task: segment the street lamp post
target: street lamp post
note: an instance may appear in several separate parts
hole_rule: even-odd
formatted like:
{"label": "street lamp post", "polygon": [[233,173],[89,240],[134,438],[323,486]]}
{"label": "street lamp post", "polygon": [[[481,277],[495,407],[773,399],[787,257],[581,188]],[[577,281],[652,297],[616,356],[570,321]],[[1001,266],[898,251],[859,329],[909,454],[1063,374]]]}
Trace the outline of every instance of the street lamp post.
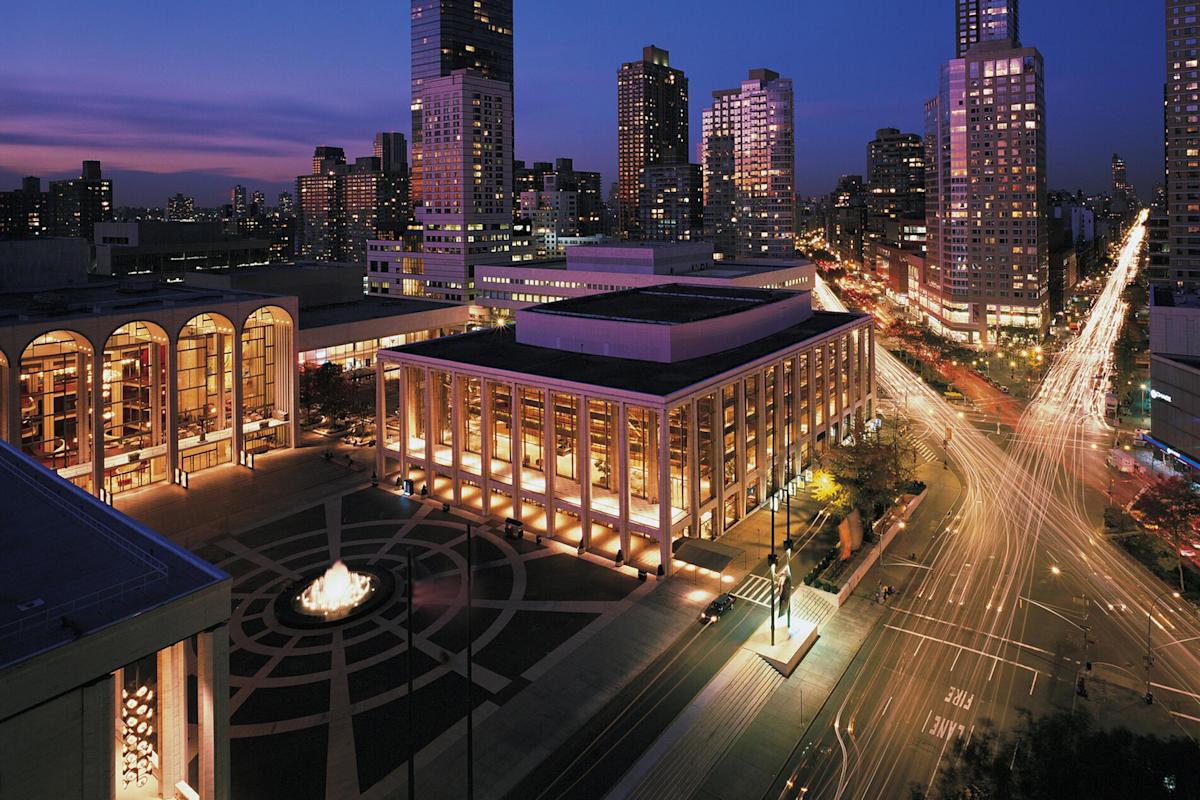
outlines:
{"label": "street lamp post", "polygon": [[776,564],[775,541],[775,513],[779,501],[776,483],[776,460],[773,454],[771,470],[771,488],[769,501],[771,513],[771,534],[770,551],[768,558],[771,585],[770,590],[770,608],[769,612],[770,642],[773,647],[775,643],[775,578]]}
{"label": "street lamp post", "polygon": [[1141,417],[1147,416],[1147,393],[1148,387],[1146,383],[1140,383],[1140,389],[1142,390]]}
{"label": "street lamp post", "polygon": [[[1089,598],[1085,590],[1083,597],[1085,607],[1084,616],[1084,624],[1080,625],[1072,622],[1064,617],[1062,618],[1079,629],[1082,633],[1083,645],[1083,663],[1085,672],[1091,672],[1091,663],[1088,656],[1090,626],[1087,622],[1090,605]],[[1077,692],[1086,698],[1086,690],[1083,684],[1083,679],[1081,675]],[[1058,576],[1065,572],[1059,567],[1055,565],[1049,569],[1053,575]]]}
{"label": "street lamp post", "polygon": [[[1151,644],[1152,616],[1157,601],[1166,596],[1168,592],[1163,592],[1154,596],[1151,600],[1147,614],[1146,654],[1144,658],[1146,666],[1146,691],[1144,699],[1148,705],[1153,703],[1153,696],[1151,684],[1151,670],[1153,659]],[[1169,592],[1172,597],[1177,599],[1181,594],[1177,591]]]}

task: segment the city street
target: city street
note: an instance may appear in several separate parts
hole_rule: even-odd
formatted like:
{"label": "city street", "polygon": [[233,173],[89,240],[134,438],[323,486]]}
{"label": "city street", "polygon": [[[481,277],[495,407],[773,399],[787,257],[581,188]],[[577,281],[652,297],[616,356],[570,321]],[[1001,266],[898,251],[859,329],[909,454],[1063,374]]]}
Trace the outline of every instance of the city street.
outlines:
{"label": "city street", "polygon": [[[970,735],[987,718],[1003,729],[1015,721],[1018,708],[1040,710],[1082,702],[1102,720],[1122,707],[1123,721],[1136,725],[1140,714],[1162,733],[1193,728],[1200,719],[1198,659],[1191,638],[1200,634],[1195,612],[1172,598],[1169,590],[1102,535],[1097,512],[1104,504],[1080,476],[1086,469],[1103,469],[1102,449],[1111,437],[1102,418],[1109,354],[1120,322],[1120,292],[1134,273],[1143,227],[1135,226],[1085,328],[1057,359],[1018,427],[1017,436],[1006,452],[881,348],[877,353],[880,382],[893,397],[907,395],[910,414],[934,435],[949,436],[948,457],[967,482],[964,503],[920,558],[931,569],[909,581],[878,637],[860,654],[862,670],[848,675],[831,705],[812,728],[776,787],[778,796],[897,796],[914,783],[931,783],[951,738]],[[1077,674],[1084,673],[1084,628],[1088,629],[1092,686],[1100,682],[1107,705],[1073,695]],[[1146,685],[1145,655],[1148,622],[1156,651],[1151,680],[1156,705],[1148,707],[1138,697]],[[820,285],[817,294],[825,307],[839,307],[827,286]]]}

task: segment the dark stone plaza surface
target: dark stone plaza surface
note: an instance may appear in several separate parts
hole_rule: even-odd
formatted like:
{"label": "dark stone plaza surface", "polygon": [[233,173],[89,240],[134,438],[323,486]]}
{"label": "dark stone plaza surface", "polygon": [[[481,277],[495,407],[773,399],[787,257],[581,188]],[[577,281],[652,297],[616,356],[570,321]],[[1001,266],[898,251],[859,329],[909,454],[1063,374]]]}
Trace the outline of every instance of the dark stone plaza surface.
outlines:
{"label": "dark stone plaza surface", "polygon": [[[635,578],[531,541],[505,539],[496,523],[472,524],[473,598],[470,633],[474,648],[473,691],[467,692],[466,518],[434,504],[367,487],[328,498],[243,531],[210,539],[197,552],[233,575],[233,608],[230,630],[232,788],[235,797],[263,799],[386,796],[402,784],[408,752],[408,611],[404,588],[407,548],[415,552],[413,639],[415,749],[428,761],[462,734],[469,698],[479,720],[498,710],[531,683],[524,675],[628,597],[640,585]],[[303,575],[321,571],[339,557],[352,568],[366,565],[393,573],[397,591],[370,614],[315,629],[288,626],[275,615],[275,598]]]}

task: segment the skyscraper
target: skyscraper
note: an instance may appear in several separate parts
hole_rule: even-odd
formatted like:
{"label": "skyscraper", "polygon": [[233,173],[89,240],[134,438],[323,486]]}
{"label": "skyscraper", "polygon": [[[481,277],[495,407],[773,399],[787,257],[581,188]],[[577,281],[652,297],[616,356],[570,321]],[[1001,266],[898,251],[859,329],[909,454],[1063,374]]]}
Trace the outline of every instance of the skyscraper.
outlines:
{"label": "skyscraper", "polygon": [[1195,3],[1182,0],[1166,0],[1166,78],[1164,90],[1166,173],[1166,190],[1169,258],[1168,277],[1173,280],[1200,280],[1200,209],[1196,202],[1197,187],[1200,183],[1200,117],[1196,109],[1200,104],[1200,70],[1197,66],[1200,50],[1195,41],[1196,18]]}
{"label": "skyscraper", "polygon": [[[877,129],[875,139],[867,144],[867,211],[864,248],[869,250],[878,242],[899,243],[902,220],[925,216],[925,174],[924,149],[921,137],[914,133],[902,133],[896,128]],[[870,260],[871,256],[868,252],[864,257]]]}
{"label": "skyscraper", "polygon": [[618,130],[618,199],[619,229],[626,238],[638,238],[639,211],[638,207],[643,171],[647,166],[661,164],[687,164],[688,158],[689,123],[688,118],[688,82],[683,72],[669,66],[669,52],[651,45],[644,48],[642,60],[624,63],[617,72],[618,98],[617,114]]}
{"label": "skyscraper", "polygon": [[428,80],[449,76],[454,70],[469,69],[484,77],[506,83],[511,89],[513,82],[513,0],[411,0],[411,97],[412,125],[410,195],[414,208],[423,197],[425,183],[421,134],[424,87]]}
{"label": "skyscraper", "polygon": [[407,144],[404,134],[399,132],[380,132],[375,135],[373,146],[373,156],[380,159],[382,171],[392,174],[407,174],[408,168],[408,161]]}
{"label": "skyscraper", "polygon": [[715,251],[727,257],[794,258],[794,134],[792,81],[771,70],[753,68],[738,89],[713,91],[713,105],[703,112],[702,152],[706,234],[713,239]]}
{"label": "skyscraper", "polygon": [[195,219],[194,206],[194,198],[178,193],[167,199],[165,213],[167,221],[189,221]]}
{"label": "skyscraper", "polygon": [[112,181],[102,177],[100,161],[83,161],[80,179],[63,180],[50,182],[48,195],[49,235],[63,237],[78,237],[92,241],[94,237],[94,223],[111,221],[113,209]]}
{"label": "skyscraper", "polygon": [[21,188],[10,191],[0,192],[0,238],[20,239],[36,237],[46,233],[49,222],[47,211],[47,194],[41,189],[41,178],[30,176],[22,179]]}
{"label": "skyscraper", "polygon": [[1018,0],[956,0],[956,24],[957,31],[956,58],[962,58],[973,45],[981,41],[1006,41],[1011,47],[1019,47],[1019,33]]}
{"label": "skyscraper", "polygon": [[474,265],[507,257],[512,226],[513,110],[511,86],[505,82],[484,77],[472,70],[457,70],[447,77],[426,79],[422,85],[422,143],[426,186],[414,215],[422,228],[422,265],[425,295],[440,299],[469,302],[474,298]]}
{"label": "skyscraper", "polygon": [[380,158],[373,156],[358,157],[353,165],[348,165],[340,148],[318,147],[314,159],[318,171],[297,177],[298,215],[298,253],[307,258],[344,262],[364,262],[366,258],[367,240],[399,238],[409,216],[402,177],[384,172]]}
{"label": "skyscraper", "polygon": [[694,163],[649,165],[643,169],[640,189],[639,210],[639,230],[641,239],[659,241],[693,241],[703,237],[703,183],[700,166]]}
{"label": "skyscraper", "polygon": [[247,215],[247,191],[246,187],[239,184],[233,187],[230,194],[230,203],[233,215],[235,219],[241,219]]}
{"label": "skyscraper", "polygon": [[843,260],[861,268],[864,264],[864,243],[866,236],[869,197],[861,175],[842,175],[829,199],[829,218],[826,239],[831,250]]}
{"label": "skyscraper", "polygon": [[976,4],[963,0],[958,5],[977,8],[982,34],[961,58],[952,59],[942,67],[939,93],[925,107],[927,257],[925,271],[914,294],[919,308],[934,329],[952,339],[986,345],[1002,333],[1035,336],[1048,326],[1048,277],[1049,265],[1046,194],[1045,109],[1042,56],[1036,49],[1022,47],[1016,40],[1016,1]]}
{"label": "skyscraper", "polygon": [[1117,153],[1113,153],[1111,163],[1112,185],[1112,190],[1114,197],[1124,197],[1128,190],[1129,186],[1127,180],[1127,170],[1125,162]]}

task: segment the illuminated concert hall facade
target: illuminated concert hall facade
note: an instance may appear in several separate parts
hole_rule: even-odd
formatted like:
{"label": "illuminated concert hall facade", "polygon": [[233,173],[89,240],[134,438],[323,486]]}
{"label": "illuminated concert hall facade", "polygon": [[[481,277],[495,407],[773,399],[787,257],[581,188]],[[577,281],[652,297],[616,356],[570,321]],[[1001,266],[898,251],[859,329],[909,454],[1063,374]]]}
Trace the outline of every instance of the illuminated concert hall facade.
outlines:
{"label": "illuminated concert hall facade", "polygon": [[0,372],[4,379],[2,437],[36,461],[90,493],[105,498],[150,484],[187,483],[189,475],[227,462],[252,465],[255,455],[292,446],[296,440],[297,376],[294,343],[297,315],[296,298],[153,283],[103,282],[49,292],[7,292],[0,294]]}
{"label": "illuminated concert hall facade", "polygon": [[809,467],[815,454],[849,434],[855,418],[869,418],[874,412],[873,328],[869,315],[812,310],[810,292],[669,284],[574,298],[517,310],[515,325],[379,351],[377,429],[384,432],[377,453],[379,474],[413,480],[413,489],[497,517],[516,518],[528,529],[643,569],[670,572],[673,542],[684,536],[717,537],[767,499],[775,470],[775,485]]}

